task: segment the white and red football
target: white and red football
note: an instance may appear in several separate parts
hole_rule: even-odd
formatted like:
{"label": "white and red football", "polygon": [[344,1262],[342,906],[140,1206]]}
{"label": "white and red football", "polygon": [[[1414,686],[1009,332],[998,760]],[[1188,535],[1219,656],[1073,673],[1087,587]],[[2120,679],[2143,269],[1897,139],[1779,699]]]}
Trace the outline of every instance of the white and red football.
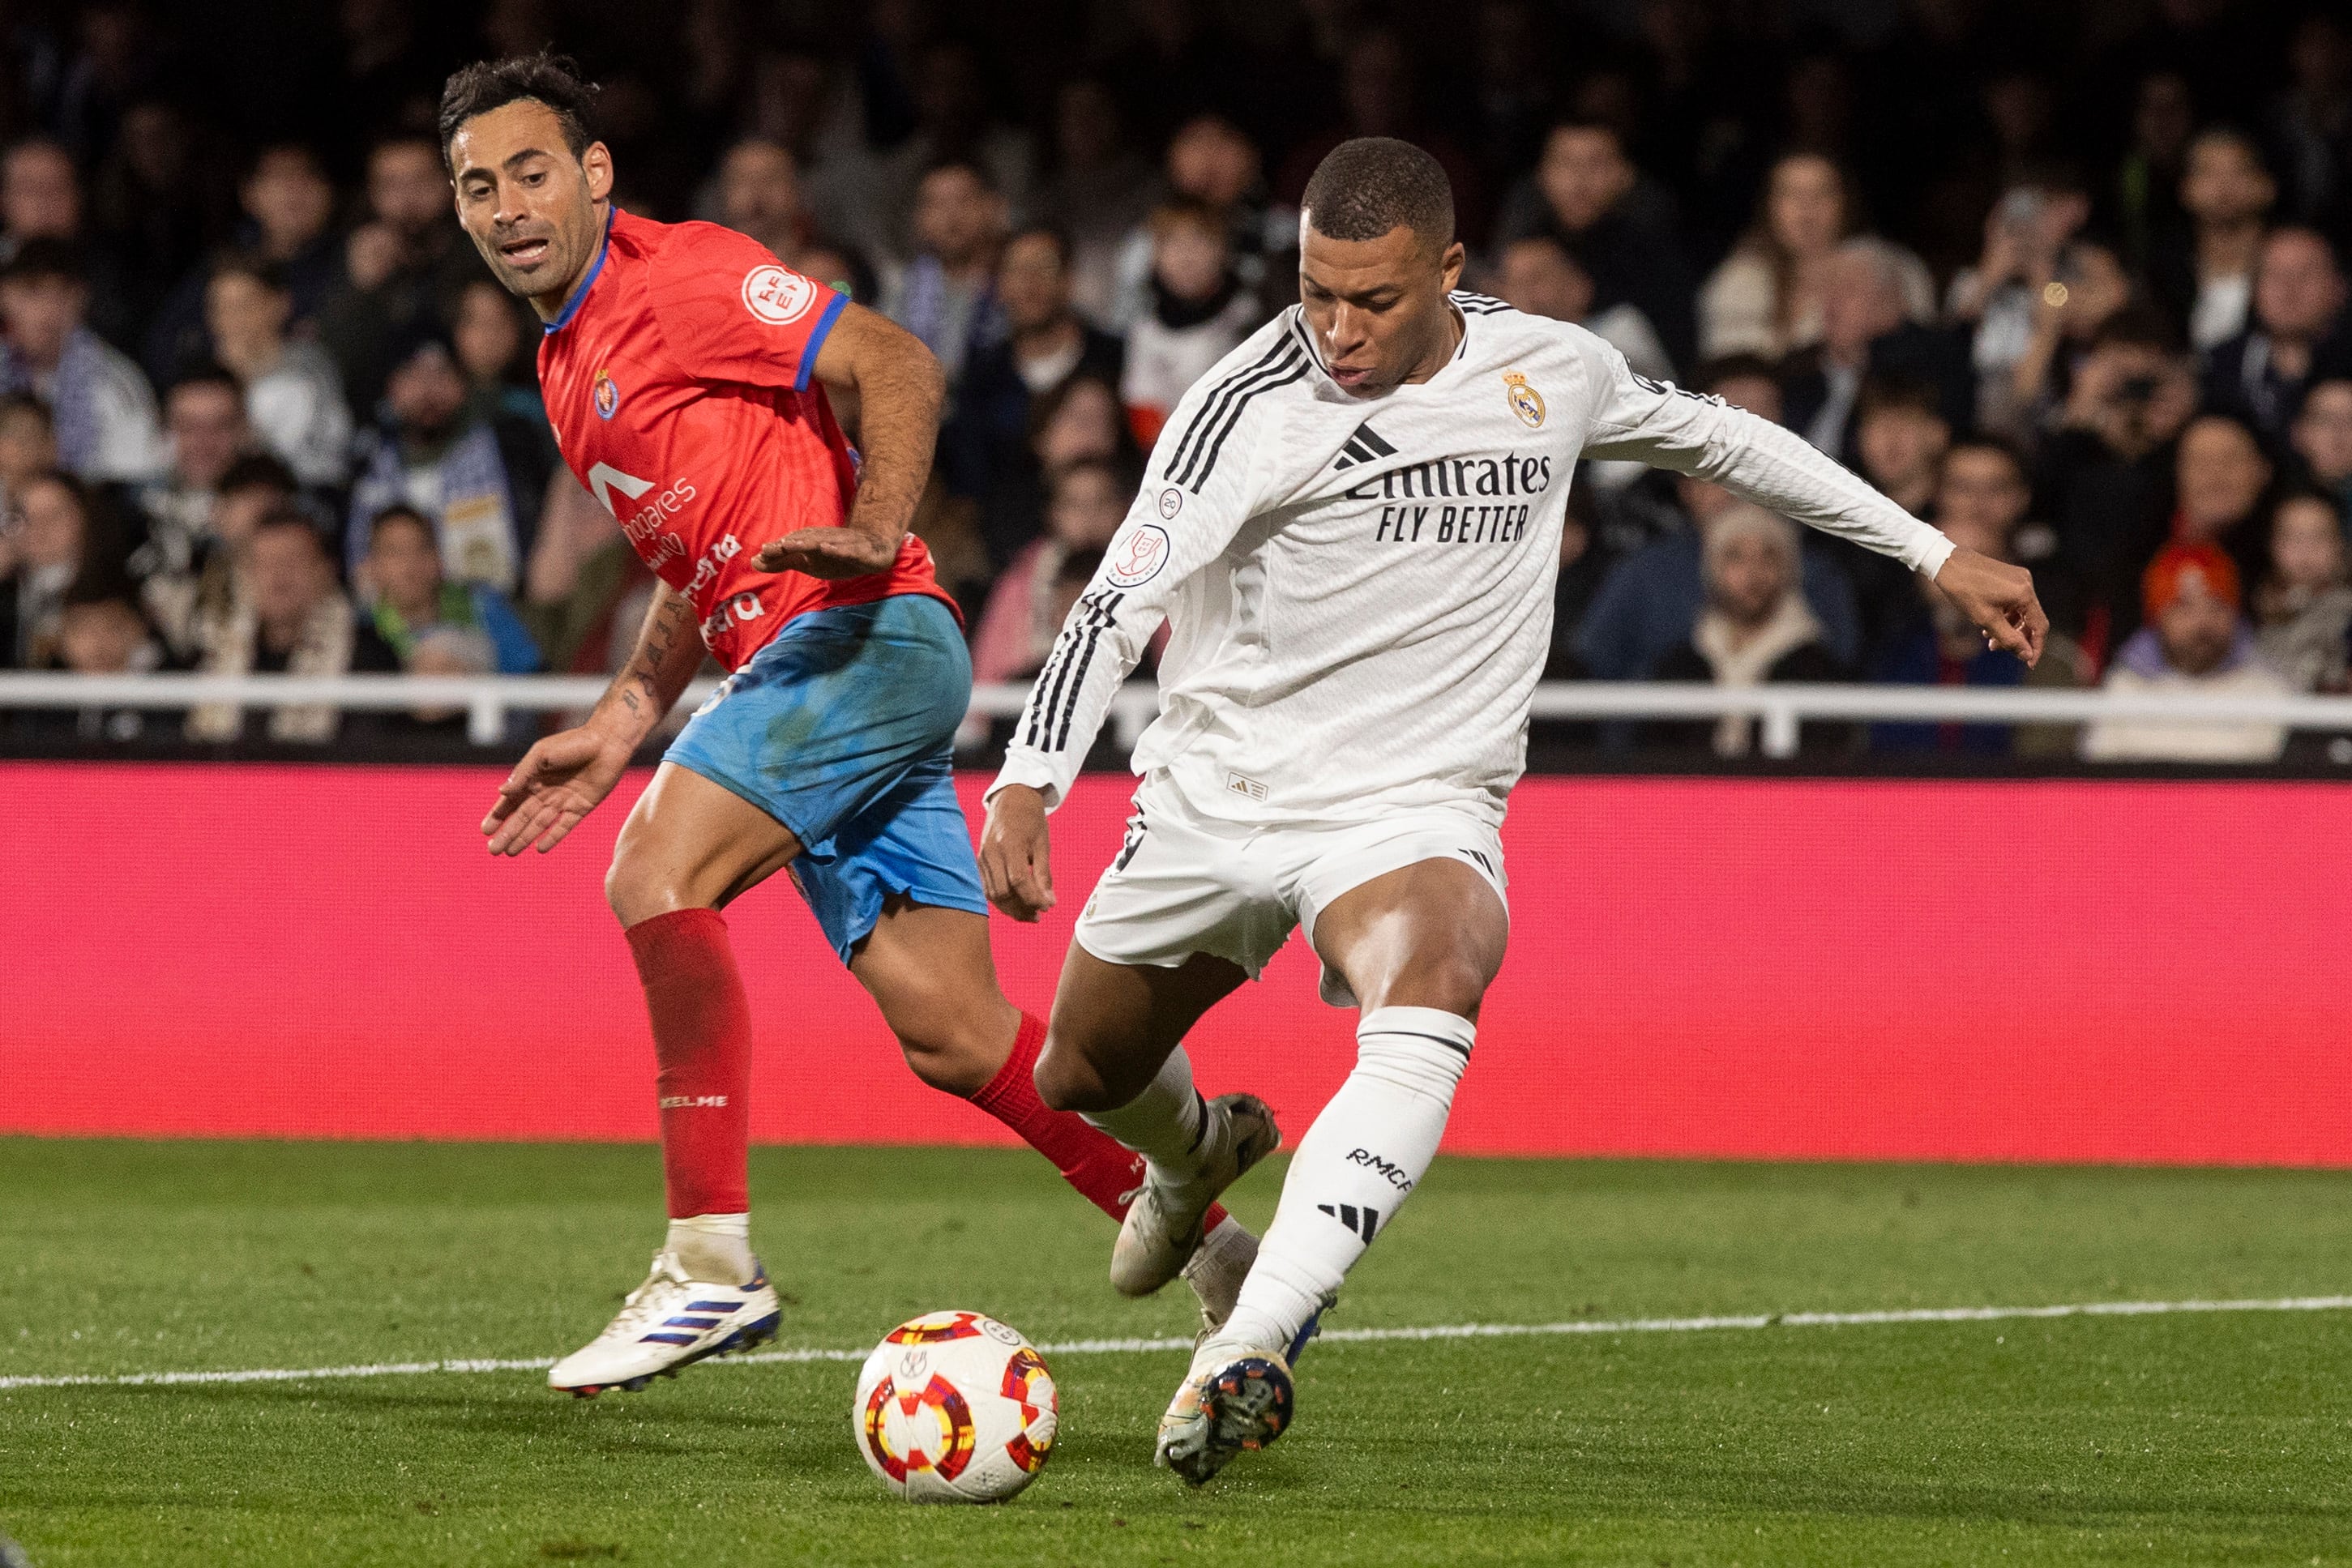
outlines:
{"label": "white and red football", "polygon": [[861,1369],[852,1414],[856,1442],[869,1467],[894,1494],[919,1502],[996,1502],[1017,1495],[1045,1466],[1058,1429],[1058,1399],[1054,1383],[1041,1354],[1018,1331],[982,1312],[944,1310],[919,1316],[892,1330],[867,1357]]}

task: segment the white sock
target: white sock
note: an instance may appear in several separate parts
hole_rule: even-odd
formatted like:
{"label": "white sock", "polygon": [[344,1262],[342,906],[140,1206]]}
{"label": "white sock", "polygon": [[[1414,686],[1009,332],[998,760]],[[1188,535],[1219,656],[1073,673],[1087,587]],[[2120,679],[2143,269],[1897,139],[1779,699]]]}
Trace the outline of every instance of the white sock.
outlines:
{"label": "white sock", "polygon": [[740,1285],[751,1280],[757,1267],[748,1241],[749,1213],[701,1215],[670,1219],[665,1247],[678,1257],[680,1267],[690,1279]]}
{"label": "white sock", "polygon": [[1467,1064],[1475,1026],[1459,1016],[1429,1008],[1388,1007],[1360,1016],[1358,1063],[1297,1147],[1277,1209],[1228,1322],[1216,1337],[1255,1346],[1286,1346],[1338,1290],[1347,1273],[1427,1171],[1444,1131],[1455,1085]]}
{"label": "white sock", "polygon": [[1180,1185],[1195,1172],[1194,1161],[1206,1121],[1204,1103],[1195,1086],[1188,1057],[1181,1046],[1172,1051],[1155,1078],[1128,1104],[1108,1112],[1082,1113],[1084,1120],[1126,1146],[1144,1155],[1155,1178],[1168,1185]]}

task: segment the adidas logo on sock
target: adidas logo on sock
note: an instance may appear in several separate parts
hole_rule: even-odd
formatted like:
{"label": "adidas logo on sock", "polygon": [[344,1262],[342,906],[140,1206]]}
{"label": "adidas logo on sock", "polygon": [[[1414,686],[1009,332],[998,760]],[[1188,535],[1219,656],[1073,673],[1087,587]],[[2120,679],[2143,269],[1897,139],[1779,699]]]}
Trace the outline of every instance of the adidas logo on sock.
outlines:
{"label": "adidas logo on sock", "polygon": [[1367,420],[1359,425],[1344,444],[1341,455],[1334,465],[1337,470],[1344,470],[1395,454],[1396,449],[1372,429]]}
{"label": "adidas logo on sock", "polygon": [[1380,1222],[1380,1210],[1370,1207],[1360,1208],[1352,1205],[1318,1204],[1318,1211],[1332,1217],[1360,1237],[1368,1244],[1373,1240]]}

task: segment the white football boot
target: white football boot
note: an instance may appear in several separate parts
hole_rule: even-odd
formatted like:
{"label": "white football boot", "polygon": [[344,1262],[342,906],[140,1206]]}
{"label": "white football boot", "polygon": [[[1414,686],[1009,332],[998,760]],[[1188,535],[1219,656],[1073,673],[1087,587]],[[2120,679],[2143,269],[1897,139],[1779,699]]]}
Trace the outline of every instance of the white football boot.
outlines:
{"label": "white football boot", "polygon": [[1289,1427],[1296,1406],[1292,1364],[1319,1328],[1319,1312],[1287,1346],[1255,1346],[1211,1333],[1201,1340],[1185,1378],[1160,1421],[1155,1448],[1154,1464],[1172,1470],[1191,1487],[1202,1487],[1238,1453],[1267,1447]]}
{"label": "white football boot", "polygon": [[1279,1147],[1282,1136],[1269,1108],[1255,1095],[1230,1094],[1206,1102],[1195,1170],[1179,1185],[1161,1183],[1148,1167],[1145,1182],[1130,1203],[1114,1248],[1109,1278],[1118,1292],[1134,1298],[1150,1294],[1178,1276],[1203,1245],[1202,1218],[1223,1192],[1255,1165]]}
{"label": "white football boot", "polygon": [[680,1369],[704,1359],[751,1348],[776,1337],[782,1305],[762,1267],[754,1260],[752,1280],[740,1286],[691,1280],[673,1250],[657,1251],[646,1281],[627,1295],[622,1311],[593,1342],[556,1363],[548,1375],[550,1388],[588,1398],[614,1386],[635,1393],[656,1376],[675,1376]]}

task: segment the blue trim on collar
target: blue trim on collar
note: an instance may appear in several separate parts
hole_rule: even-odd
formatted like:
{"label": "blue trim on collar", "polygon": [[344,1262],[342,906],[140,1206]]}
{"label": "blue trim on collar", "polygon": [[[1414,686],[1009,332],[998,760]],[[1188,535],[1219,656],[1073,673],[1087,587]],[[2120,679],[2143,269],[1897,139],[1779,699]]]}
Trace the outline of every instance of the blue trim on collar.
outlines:
{"label": "blue trim on collar", "polygon": [[557,318],[543,324],[543,335],[551,335],[565,327],[575,315],[588,292],[599,275],[605,260],[613,222],[619,210],[615,207],[608,207],[607,220],[595,260],[566,302]]}
{"label": "blue trim on collar", "polygon": [[849,302],[847,296],[836,293],[811,330],[802,348],[793,389],[796,392],[807,391],[813,376],[814,364],[824,341]]}

